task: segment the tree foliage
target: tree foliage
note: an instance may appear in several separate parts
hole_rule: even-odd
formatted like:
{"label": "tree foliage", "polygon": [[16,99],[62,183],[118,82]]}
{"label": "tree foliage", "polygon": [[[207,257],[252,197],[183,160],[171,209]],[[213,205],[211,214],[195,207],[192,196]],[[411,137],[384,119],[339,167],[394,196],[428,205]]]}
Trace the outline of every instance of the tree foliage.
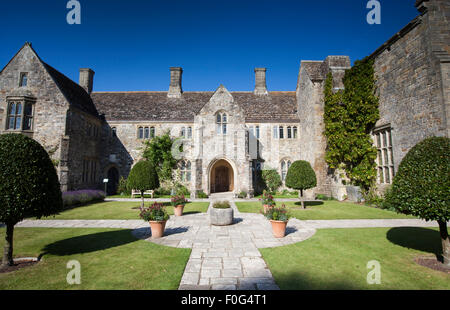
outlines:
{"label": "tree foliage", "polygon": [[327,140],[327,150],[325,158],[330,168],[343,168],[347,176],[353,184],[360,186],[364,189],[368,189],[376,179],[376,159],[377,153],[370,134],[379,118],[378,99],[375,94],[375,82],[373,60],[356,61],[351,69],[346,71],[343,81],[345,89],[337,92],[333,92],[333,78],[331,73],[328,74],[325,84],[324,96],[325,106],[324,111],[325,133]]}
{"label": "tree foliage", "polygon": [[146,160],[142,160],[135,164],[131,170],[129,175],[127,179],[127,187],[130,191],[134,189],[143,192],[147,190],[153,190],[159,187],[159,179],[155,168],[152,163]]}
{"label": "tree foliage", "polygon": [[274,169],[265,169],[261,171],[261,179],[263,187],[268,189],[270,193],[274,193],[282,184],[281,178],[278,172]]}
{"label": "tree foliage", "polygon": [[156,170],[159,178],[161,181],[170,180],[172,177],[172,170],[176,167],[177,161],[173,156],[172,151],[172,147],[175,141],[170,137],[169,133],[165,133],[164,135],[155,137],[150,140],[144,142],[145,146],[143,154],[143,158],[147,159],[151,163],[152,163]]}
{"label": "tree foliage", "polygon": [[314,187],[317,185],[317,181],[315,173],[311,166],[309,162],[301,160],[292,163],[287,173],[285,183],[287,187],[295,189],[300,191],[300,195],[303,196],[303,190],[309,189]]}
{"label": "tree foliage", "polygon": [[450,139],[445,137],[433,137],[424,140],[412,148],[408,152],[401,162],[391,188],[385,195],[386,204],[387,203],[399,212],[419,217],[426,220],[433,220],[447,222],[450,220]]}
{"label": "tree foliage", "polygon": [[52,162],[44,148],[36,141],[21,134],[4,134],[0,136],[0,222],[15,224],[27,217],[35,217],[39,218],[52,215],[58,213],[62,208],[62,194],[60,189],[60,185],[56,171]]}
{"label": "tree foliage", "polygon": [[13,249],[12,245],[14,225],[20,221],[27,217],[35,217],[39,218],[55,214],[62,210],[63,204],[59,180],[54,166],[48,154],[42,146],[36,141],[22,134],[4,134],[0,136],[0,222],[6,223],[7,229],[5,248],[2,265],[10,265],[13,263],[12,256]]}
{"label": "tree foliage", "polygon": [[411,148],[401,162],[391,188],[385,195],[385,203],[387,207],[392,208],[401,213],[408,214],[419,217],[428,221],[433,220],[438,221],[442,245],[442,255],[444,264],[450,268],[450,241],[447,227],[447,223],[450,219],[450,139],[446,137],[433,137],[424,140]]}

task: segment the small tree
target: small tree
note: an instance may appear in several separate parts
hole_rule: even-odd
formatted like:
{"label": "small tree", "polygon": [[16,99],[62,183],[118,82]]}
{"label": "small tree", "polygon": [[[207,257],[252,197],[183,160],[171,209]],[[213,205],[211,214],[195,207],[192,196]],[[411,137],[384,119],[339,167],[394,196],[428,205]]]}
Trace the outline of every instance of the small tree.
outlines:
{"label": "small tree", "polygon": [[296,161],[292,164],[288,170],[285,183],[287,187],[299,190],[299,199],[300,197],[302,207],[305,208],[303,196],[303,190],[309,189],[315,187],[317,184],[316,176],[314,171],[308,161],[299,160],[301,161]]}
{"label": "small tree", "polygon": [[264,183],[265,187],[272,193],[274,193],[282,184],[281,178],[278,172],[274,169],[263,169],[261,173],[262,180]]}
{"label": "small tree", "polygon": [[446,266],[450,267],[450,247],[447,223],[450,219],[450,139],[445,137],[433,137],[424,140],[412,148],[409,151],[400,163],[398,171],[393,181],[391,189],[386,193],[385,198],[387,205],[392,207],[401,213],[408,214],[419,217],[428,221],[437,221],[439,225],[443,254],[443,259]]}
{"label": "small tree", "polygon": [[53,164],[47,152],[39,143],[32,139],[21,134],[4,134],[0,136],[0,222],[6,223],[6,240],[2,262],[2,266],[13,265],[13,239],[14,225],[27,217],[35,217],[39,218],[52,215],[57,213],[62,209],[63,205],[62,196],[57,174]]}
{"label": "small tree", "polygon": [[142,160],[135,164],[129,174],[127,181],[127,187],[129,191],[133,190],[139,190],[141,194],[142,201],[141,206],[144,207],[144,192],[147,190],[153,190],[159,187],[159,180],[157,172],[154,166],[148,161]]}

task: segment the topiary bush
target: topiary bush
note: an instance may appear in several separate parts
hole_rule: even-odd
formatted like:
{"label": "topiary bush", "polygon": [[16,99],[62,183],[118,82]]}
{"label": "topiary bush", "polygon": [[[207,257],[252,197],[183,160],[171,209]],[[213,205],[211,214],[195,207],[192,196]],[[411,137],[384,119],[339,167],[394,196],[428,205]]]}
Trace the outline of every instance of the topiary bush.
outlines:
{"label": "topiary bush", "polygon": [[61,211],[63,206],[62,195],[58,178],[55,168],[46,150],[36,141],[22,134],[2,134],[0,137],[0,222],[6,223],[6,240],[3,259],[2,266],[13,264],[13,239],[14,225],[27,217],[34,217],[39,218],[56,214]]}
{"label": "topiary bush", "polygon": [[154,166],[148,161],[142,160],[135,164],[131,170],[127,180],[127,189],[130,191],[135,190],[139,190],[141,193],[142,202],[141,205],[142,209],[144,206],[144,192],[147,190],[153,190],[159,187],[159,180],[157,172]]}
{"label": "topiary bush", "polygon": [[[309,189],[314,187],[317,185],[317,181],[315,173],[308,161],[299,160],[292,163],[287,173],[285,183],[287,187],[295,189],[300,191],[300,198],[304,197],[303,196],[303,190]],[[301,203],[303,208],[305,208],[303,199],[301,199]]]}
{"label": "topiary bush", "polygon": [[419,217],[427,221],[437,221],[439,225],[442,242],[444,264],[450,267],[450,250],[449,237],[447,227],[447,223],[450,219],[450,139],[445,137],[433,137],[424,140],[413,147],[406,155],[401,162],[397,173],[393,181],[391,188],[385,195],[385,203],[399,212],[404,214],[408,214]]}

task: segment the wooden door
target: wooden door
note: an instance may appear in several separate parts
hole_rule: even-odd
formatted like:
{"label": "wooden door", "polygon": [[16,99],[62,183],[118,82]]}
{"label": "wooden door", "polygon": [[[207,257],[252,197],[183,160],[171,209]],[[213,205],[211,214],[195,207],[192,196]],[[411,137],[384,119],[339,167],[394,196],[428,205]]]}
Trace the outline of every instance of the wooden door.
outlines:
{"label": "wooden door", "polygon": [[229,171],[228,167],[224,166],[221,166],[216,168],[215,173],[215,192],[225,192],[229,191]]}

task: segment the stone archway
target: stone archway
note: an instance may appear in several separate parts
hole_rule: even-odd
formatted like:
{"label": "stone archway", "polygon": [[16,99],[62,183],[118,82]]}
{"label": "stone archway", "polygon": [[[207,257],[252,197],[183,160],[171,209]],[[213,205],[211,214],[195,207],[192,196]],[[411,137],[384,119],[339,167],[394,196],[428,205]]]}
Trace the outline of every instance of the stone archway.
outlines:
{"label": "stone archway", "polygon": [[210,184],[210,193],[231,192],[234,190],[234,170],[230,163],[227,160],[221,159],[215,162],[212,166],[210,170],[210,176],[209,180]]}

